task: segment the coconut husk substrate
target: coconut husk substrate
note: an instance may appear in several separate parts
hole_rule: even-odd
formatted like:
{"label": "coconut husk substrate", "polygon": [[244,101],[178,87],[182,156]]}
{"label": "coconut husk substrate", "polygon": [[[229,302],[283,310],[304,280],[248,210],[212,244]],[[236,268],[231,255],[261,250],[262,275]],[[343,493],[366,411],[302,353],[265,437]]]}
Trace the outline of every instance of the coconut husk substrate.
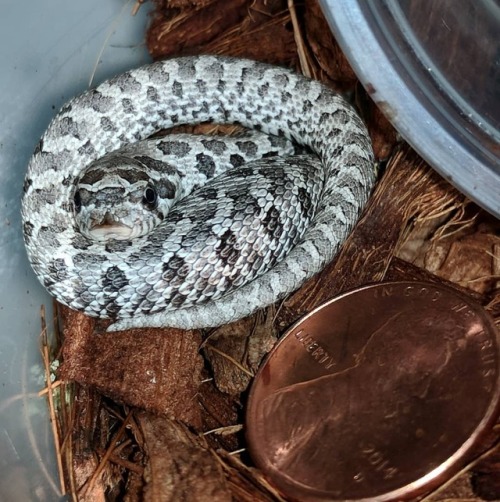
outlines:
{"label": "coconut husk substrate", "polygon": [[[500,324],[500,222],[476,206],[435,173],[399,136],[360,84],[331,34],[317,1],[298,2],[282,0],[157,0],[146,38],[149,50],[155,59],[191,54],[211,53],[245,57],[291,67],[319,80],[349,97],[367,122],[380,168],[380,177],[366,210],[337,257],[325,270],[285,300],[243,320],[212,330],[138,329],[117,333],[106,333],[103,324],[60,306],[59,350],[51,352],[44,341],[45,362],[55,357],[61,362],[56,381],[47,385],[61,479],[61,491],[80,501],[122,500],[129,501],[270,501],[285,500],[253,465],[246,451],[243,423],[247,390],[261,361],[284,331],[307,312],[337,294],[364,284],[387,280],[421,280],[451,284],[482,304]],[[500,500],[500,455],[498,427],[474,450],[462,472],[449,483],[426,496],[426,500]],[[212,131],[214,126],[202,126],[203,131]]]}

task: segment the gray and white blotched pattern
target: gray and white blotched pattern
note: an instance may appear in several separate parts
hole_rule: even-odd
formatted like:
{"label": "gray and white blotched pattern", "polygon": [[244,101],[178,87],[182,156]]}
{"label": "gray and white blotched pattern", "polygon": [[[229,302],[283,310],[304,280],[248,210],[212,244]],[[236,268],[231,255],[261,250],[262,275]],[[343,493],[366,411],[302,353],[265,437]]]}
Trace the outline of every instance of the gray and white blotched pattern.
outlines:
{"label": "gray and white blotched pattern", "polygon": [[[70,101],[51,122],[31,159],[25,181],[22,211],[24,236],[29,259],[38,278],[55,298],[68,306],[96,317],[113,318],[112,330],[150,326],[167,326],[190,328],[214,326],[234,321],[278,300],[295,289],[330,262],[357,219],[368,198],[376,176],[371,144],[364,124],[345,100],[323,85],[285,69],[251,61],[213,56],[176,58],[135,69],[110,80]],[[147,178],[154,185],[160,201],[148,208],[157,212],[155,223],[144,224],[130,240],[94,240],[84,233],[86,213],[80,209],[81,197],[96,212],[105,191],[99,188],[107,169],[121,182],[120,189]],[[156,131],[178,125],[204,122],[240,124],[257,132],[235,138],[175,135],[143,141]],[[122,169],[123,161],[137,168],[137,178]],[[295,148],[288,140],[306,148],[293,156]]]}

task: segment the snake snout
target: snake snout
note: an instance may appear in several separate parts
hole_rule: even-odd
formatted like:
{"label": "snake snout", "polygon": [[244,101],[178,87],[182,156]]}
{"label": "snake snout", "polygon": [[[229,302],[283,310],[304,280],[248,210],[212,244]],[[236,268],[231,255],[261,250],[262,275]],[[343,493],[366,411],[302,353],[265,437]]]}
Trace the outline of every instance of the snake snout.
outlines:
{"label": "snake snout", "polygon": [[106,241],[111,239],[120,240],[128,240],[134,237],[133,228],[116,219],[113,215],[108,212],[106,212],[103,218],[97,219],[93,219],[89,227],[88,233],[91,238],[98,241]]}

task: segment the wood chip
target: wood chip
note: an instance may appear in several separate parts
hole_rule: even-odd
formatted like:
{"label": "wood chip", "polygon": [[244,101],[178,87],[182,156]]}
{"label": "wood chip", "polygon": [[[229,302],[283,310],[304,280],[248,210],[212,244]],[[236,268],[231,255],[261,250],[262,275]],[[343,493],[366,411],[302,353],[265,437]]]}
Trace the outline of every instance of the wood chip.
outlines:
{"label": "wood chip", "polygon": [[99,389],[104,395],[115,398],[119,402],[174,417],[194,426],[201,426],[201,414],[195,398],[202,379],[201,374],[203,362],[198,350],[202,340],[199,331],[166,330],[152,329],[133,330],[117,333],[95,333],[95,320],[66,308],[62,308],[65,341],[60,375],[61,379],[74,380],[83,385],[91,385]]}
{"label": "wood chip", "polygon": [[192,433],[185,425],[167,418],[154,416],[146,413],[141,413],[138,417],[138,423],[143,433],[148,457],[144,474],[145,483],[144,492],[144,502],[195,501],[231,502],[232,498],[227,486],[225,477],[219,464],[210,452],[204,439]]}

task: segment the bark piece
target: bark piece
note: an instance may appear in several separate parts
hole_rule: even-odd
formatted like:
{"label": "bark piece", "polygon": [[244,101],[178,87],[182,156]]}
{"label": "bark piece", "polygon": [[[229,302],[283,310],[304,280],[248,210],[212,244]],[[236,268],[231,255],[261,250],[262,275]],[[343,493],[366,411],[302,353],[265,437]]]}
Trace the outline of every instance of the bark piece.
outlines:
{"label": "bark piece", "polygon": [[201,343],[201,334],[197,331],[168,330],[154,329],[137,329],[116,333],[95,333],[95,321],[82,314],[62,307],[64,330],[63,364],[60,369],[60,378],[96,387],[105,395],[113,398],[119,402],[175,417],[189,424],[201,426],[201,417],[196,397],[201,379],[201,373],[203,362],[198,350]]}
{"label": "bark piece", "polygon": [[200,387],[198,399],[202,414],[203,428],[207,442],[213,449],[223,449],[229,451],[234,451],[241,447],[241,435],[232,433],[231,428],[238,425],[241,420],[241,413],[242,407],[239,397],[230,396],[218,390],[212,381],[205,381]]}
{"label": "bark piece", "polygon": [[375,88],[370,84],[366,85],[366,90],[358,83],[356,90],[356,103],[367,126],[372,141],[375,158],[381,161],[389,159],[400,140],[399,134],[389,121],[393,114],[391,109],[388,105],[382,106],[382,103],[375,104],[371,97],[375,92]]}
{"label": "bark piece", "polygon": [[243,57],[274,63],[294,65],[297,57],[289,16],[285,0],[208,0],[194,5],[188,5],[183,1],[183,9],[174,9],[171,4],[164,4],[156,10],[154,19],[148,31],[147,40],[148,50],[155,59],[191,54],[212,53]]}
{"label": "bark piece", "polygon": [[191,433],[186,426],[164,417],[157,417],[142,412],[138,417],[138,423],[143,433],[148,460],[145,468],[144,477],[146,484],[144,488],[144,502],[195,501],[231,502],[232,498],[225,481],[224,475],[219,464],[210,452],[206,443],[202,438]]}
{"label": "bark piece", "polygon": [[273,325],[275,310],[272,306],[259,312],[255,315],[216,329],[203,343],[205,357],[211,364],[217,388],[223,392],[234,395],[238,394],[246,390],[262,359],[273,347],[277,339]]}
{"label": "bark piece", "polygon": [[500,497],[500,450],[497,446],[497,450],[475,467],[472,476],[472,485],[474,493],[486,500],[498,500]]}
{"label": "bark piece", "polygon": [[321,71],[316,74],[325,73],[320,77],[323,81],[328,80],[333,84],[334,88],[340,91],[346,91],[354,89],[357,82],[357,78],[353,70],[332,34],[317,0],[305,2],[303,19],[304,21],[304,32],[310,51],[314,58],[314,63]]}

